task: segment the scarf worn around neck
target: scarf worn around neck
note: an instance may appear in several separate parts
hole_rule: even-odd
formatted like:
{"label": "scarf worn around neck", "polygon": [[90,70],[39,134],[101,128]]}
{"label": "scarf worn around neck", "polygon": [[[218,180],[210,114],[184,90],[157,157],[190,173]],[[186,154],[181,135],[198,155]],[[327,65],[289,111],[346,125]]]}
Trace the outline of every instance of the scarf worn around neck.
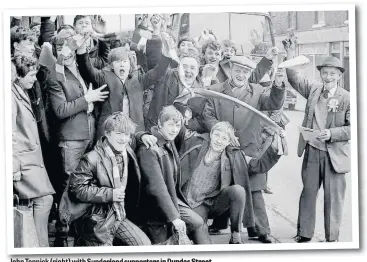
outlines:
{"label": "scarf worn around neck", "polygon": [[[127,169],[127,153],[123,154],[124,166],[123,175],[121,180],[120,173],[115,155],[112,150],[108,142],[105,147],[106,151],[106,152],[110,159],[112,163],[113,178],[115,187],[113,188],[117,189],[121,188],[125,191],[127,183],[128,174]],[[126,218],[126,214],[124,206],[124,201],[120,202],[114,202],[113,206],[114,206],[115,211],[116,215],[118,221],[124,220]]]}

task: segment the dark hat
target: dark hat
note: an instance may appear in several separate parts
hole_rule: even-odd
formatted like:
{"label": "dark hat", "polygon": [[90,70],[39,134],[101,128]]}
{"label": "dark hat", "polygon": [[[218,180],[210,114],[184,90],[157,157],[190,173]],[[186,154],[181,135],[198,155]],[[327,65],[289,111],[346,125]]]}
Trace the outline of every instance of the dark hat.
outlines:
{"label": "dark hat", "polygon": [[245,56],[234,56],[229,60],[233,63],[231,64],[235,64],[246,67],[253,69],[257,68],[256,67],[256,63],[252,60],[248,58]]}
{"label": "dark hat", "polygon": [[328,56],[323,60],[322,64],[317,66],[317,69],[320,70],[324,67],[333,67],[338,68],[343,74],[345,70],[342,66],[341,61],[337,58],[332,56]]}

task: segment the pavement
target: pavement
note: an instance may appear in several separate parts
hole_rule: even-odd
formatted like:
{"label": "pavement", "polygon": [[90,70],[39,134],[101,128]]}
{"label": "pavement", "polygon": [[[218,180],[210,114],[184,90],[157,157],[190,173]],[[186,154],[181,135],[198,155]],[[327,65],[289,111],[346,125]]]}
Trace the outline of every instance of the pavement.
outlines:
{"label": "pavement", "polygon": [[[264,194],[265,201],[271,230],[271,236],[274,243],[294,243],[293,238],[296,235],[297,229],[298,203],[302,188],[301,174],[302,158],[297,156],[297,148],[299,135],[298,128],[302,123],[306,101],[303,97],[299,97],[294,111],[285,110],[285,114],[289,117],[290,122],[286,127],[286,132],[289,150],[289,154],[282,157],[269,173],[268,178],[268,185],[274,194]],[[351,174],[346,174],[347,183],[347,187],[344,208],[344,215],[340,231],[339,242],[352,242],[352,219],[351,182]],[[315,233],[311,242],[318,242],[324,239],[323,196],[323,190],[321,186],[317,202]],[[223,230],[221,235],[210,235],[214,244],[228,244],[230,237],[230,229]],[[247,234],[247,230],[243,229],[241,234],[242,240],[245,244],[258,244],[258,240],[250,240]],[[50,234],[50,244],[52,247],[54,239],[53,234]],[[72,239],[68,240],[72,243]]]}

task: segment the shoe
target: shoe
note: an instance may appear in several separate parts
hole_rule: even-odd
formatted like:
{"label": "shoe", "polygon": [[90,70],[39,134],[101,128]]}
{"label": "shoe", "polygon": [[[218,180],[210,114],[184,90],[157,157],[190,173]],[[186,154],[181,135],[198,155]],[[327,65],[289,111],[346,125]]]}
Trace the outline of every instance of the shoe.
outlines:
{"label": "shoe", "polygon": [[273,243],[271,238],[270,235],[271,234],[267,234],[259,236],[258,240],[263,243]]}
{"label": "shoe", "polygon": [[232,237],[229,242],[229,244],[243,244],[245,243],[241,240],[240,242],[233,242]]}
{"label": "shoe", "polygon": [[328,240],[324,239],[326,240],[322,240],[318,242],[338,242],[337,238],[336,240]]}
{"label": "shoe", "polygon": [[273,194],[273,192],[271,191],[269,187],[268,187],[262,191],[264,191],[264,193],[269,194]]}
{"label": "shoe", "polygon": [[216,228],[209,228],[209,234],[212,235],[219,235],[223,234],[220,229]]}
{"label": "shoe", "polygon": [[251,238],[257,238],[258,236],[258,234],[257,234],[255,229],[253,227],[249,227],[248,229],[247,227],[248,237]]}
{"label": "shoe", "polygon": [[311,238],[308,238],[297,235],[298,236],[296,236],[292,239],[296,240],[294,241],[298,243],[303,243],[311,241]]}

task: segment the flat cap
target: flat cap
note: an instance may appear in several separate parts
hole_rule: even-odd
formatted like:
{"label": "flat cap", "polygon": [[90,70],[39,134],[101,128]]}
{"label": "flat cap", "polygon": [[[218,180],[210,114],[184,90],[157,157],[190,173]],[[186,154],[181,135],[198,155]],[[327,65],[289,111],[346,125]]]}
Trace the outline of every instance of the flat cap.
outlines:
{"label": "flat cap", "polygon": [[246,67],[253,69],[257,68],[256,67],[256,63],[252,60],[248,58],[245,56],[234,56],[229,60],[233,63],[231,64],[235,64]]}

